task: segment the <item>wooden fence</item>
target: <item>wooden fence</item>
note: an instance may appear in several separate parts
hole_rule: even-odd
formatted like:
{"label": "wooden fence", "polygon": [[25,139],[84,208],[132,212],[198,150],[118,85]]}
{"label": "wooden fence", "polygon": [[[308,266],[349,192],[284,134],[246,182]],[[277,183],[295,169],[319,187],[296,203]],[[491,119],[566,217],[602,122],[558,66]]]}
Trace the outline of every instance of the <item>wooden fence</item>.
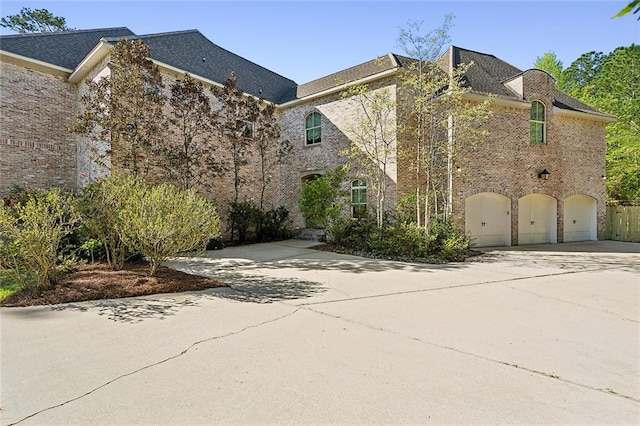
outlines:
{"label": "wooden fence", "polygon": [[640,242],[640,206],[607,206],[606,238],[610,240],[636,242]]}

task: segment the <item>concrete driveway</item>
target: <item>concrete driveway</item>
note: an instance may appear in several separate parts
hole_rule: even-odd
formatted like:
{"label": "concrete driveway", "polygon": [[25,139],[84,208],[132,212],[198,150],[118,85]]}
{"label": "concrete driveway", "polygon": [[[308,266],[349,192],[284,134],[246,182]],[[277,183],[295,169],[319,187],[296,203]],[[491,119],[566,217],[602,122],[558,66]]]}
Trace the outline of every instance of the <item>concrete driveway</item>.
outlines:
{"label": "concrete driveway", "polygon": [[312,250],[302,240],[210,251],[207,258],[178,258],[171,266],[208,275],[231,284],[231,288],[192,293],[42,307],[1,309],[1,424],[177,424],[268,423],[285,424],[493,423],[502,424],[561,423],[640,424],[640,244],[601,242],[492,250],[464,264],[424,265],[372,260]]}

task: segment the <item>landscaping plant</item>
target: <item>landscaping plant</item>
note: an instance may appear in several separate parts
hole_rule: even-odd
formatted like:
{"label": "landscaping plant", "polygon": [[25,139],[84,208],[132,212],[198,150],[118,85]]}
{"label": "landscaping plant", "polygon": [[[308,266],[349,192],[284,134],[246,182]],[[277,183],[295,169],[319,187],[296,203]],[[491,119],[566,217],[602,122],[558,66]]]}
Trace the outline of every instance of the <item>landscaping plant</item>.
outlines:
{"label": "landscaping plant", "polygon": [[186,252],[204,250],[210,239],[220,235],[220,220],[215,207],[193,190],[181,190],[169,184],[156,185],[138,184],[128,195],[122,206],[116,213],[121,240],[131,249],[138,251],[150,262],[150,276],[154,276],[159,265],[171,256]]}
{"label": "landscaping plant", "polygon": [[60,247],[62,239],[72,232],[79,218],[73,205],[71,197],[58,189],[52,189],[45,193],[32,192],[24,203],[19,202],[11,206],[3,204],[0,208],[0,266],[11,279],[25,289],[31,291],[46,289],[55,283],[56,278],[60,271]]}

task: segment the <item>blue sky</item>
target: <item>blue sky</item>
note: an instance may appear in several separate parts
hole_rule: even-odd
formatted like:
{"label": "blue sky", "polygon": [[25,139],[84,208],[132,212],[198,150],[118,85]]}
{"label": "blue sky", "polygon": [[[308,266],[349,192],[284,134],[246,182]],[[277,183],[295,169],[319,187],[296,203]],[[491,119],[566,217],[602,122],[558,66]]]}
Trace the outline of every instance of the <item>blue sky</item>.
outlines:
{"label": "blue sky", "polygon": [[[632,15],[611,19],[628,1],[621,1],[544,1],[406,1],[174,1],[165,0],[129,1],[2,1],[0,5],[0,16],[17,14],[22,7],[45,8],[57,16],[65,16],[68,26],[80,29],[126,26],[138,34],[198,29],[214,43],[299,83],[303,83],[360,63],[389,52],[402,53],[397,40],[400,27],[407,27],[407,20],[423,21],[422,29],[428,30],[439,27],[447,13],[454,13],[454,25],[450,32],[453,45],[492,54],[521,69],[532,68],[536,57],[553,50],[567,67],[582,54],[593,50],[608,53],[617,47],[640,43],[640,22]],[[13,34],[5,28],[0,28],[0,34]]]}

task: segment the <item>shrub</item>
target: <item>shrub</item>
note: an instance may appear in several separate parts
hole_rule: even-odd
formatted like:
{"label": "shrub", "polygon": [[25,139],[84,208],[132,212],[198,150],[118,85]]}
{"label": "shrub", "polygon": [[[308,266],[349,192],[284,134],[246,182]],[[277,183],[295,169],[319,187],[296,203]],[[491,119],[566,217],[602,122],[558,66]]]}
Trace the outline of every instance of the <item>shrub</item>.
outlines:
{"label": "shrub", "polygon": [[0,207],[0,265],[23,289],[33,291],[47,288],[54,284],[60,269],[59,249],[62,239],[73,231],[78,218],[70,196],[57,189],[51,189],[47,193],[31,192],[24,203],[18,202],[11,207],[4,205]]}
{"label": "shrub", "polygon": [[[95,183],[91,184],[82,191],[77,201],[83,224],[87,231],[85,240],[96,239],[100,242],[110,268],[118,270],[122,268],[128,254],[127,249],[121,237],[121,226],[119,222],[119,213],[124,207],[126,201],[131,194],[142,189],[143,183],[139,180],[129,176],[121,177],[113,175]],[[93,250],[98,248],[94,243]],[[85,249],[90,249],[89,247],[81,247]],[[79,243],[82,246],[85,241]]]}
{"label": "shrub", "polygon": [[332,230],[331,224],[335,221],[339,219],[343,204],[338,201],[348,193],[340,188],[348,170],[344,167],[340,167],[328,171],[322,176],[310,182],[305,183],[302,188],[299,198],[299,205],[301,213],[305,221],[306,226],[311,228],[318,227],[324,228],[326,232]]}
{"label": "shrub", "polygon": [[127,246],[140,252],[150,263],[150,276],[154,276],[159,265],[171,256],[190,251],[204,250],[209,241],[220,234],[220,220],[214,206],[193,190],[180,190],[172,185],[164,184],[154,186],[139,184],[127,196],[124,205],[117,213],[121,239]]}
{"label": "shrub", "polygon": [[424,228],[410,222],[390,223],[378,227],[375,220],[371,218],[357,220],[342,220],[335,223],[333,244],[354,252],[364,253],[376,257],[384,257],[409,260],[423,260],[428,259],[435,262],[458,260],[462,259],[469,249],[469,238],[454,227],[451,222],[433,221],[428,235]]}
{"label": "shrub", "polygon": [[281,206],[275,209],[262,212],[258,210],[257,236],[258,240],[262,242],[282,240],[289,237],[290,233],[288,228],[289,222],[289,212],[285,207]]}
{"label": "shrub", "polygon": [[[240,243],[246,242],[250,229],[256,230],[259,217],[261,212],[256,205],[249,201],[243,201],[241,202],[232,202],[230,212],[230,221],[233,225],[234,230],[236,230],[238,234],[238,239]],[[231,240],[233,241],[235,235],[231,234]]]}

